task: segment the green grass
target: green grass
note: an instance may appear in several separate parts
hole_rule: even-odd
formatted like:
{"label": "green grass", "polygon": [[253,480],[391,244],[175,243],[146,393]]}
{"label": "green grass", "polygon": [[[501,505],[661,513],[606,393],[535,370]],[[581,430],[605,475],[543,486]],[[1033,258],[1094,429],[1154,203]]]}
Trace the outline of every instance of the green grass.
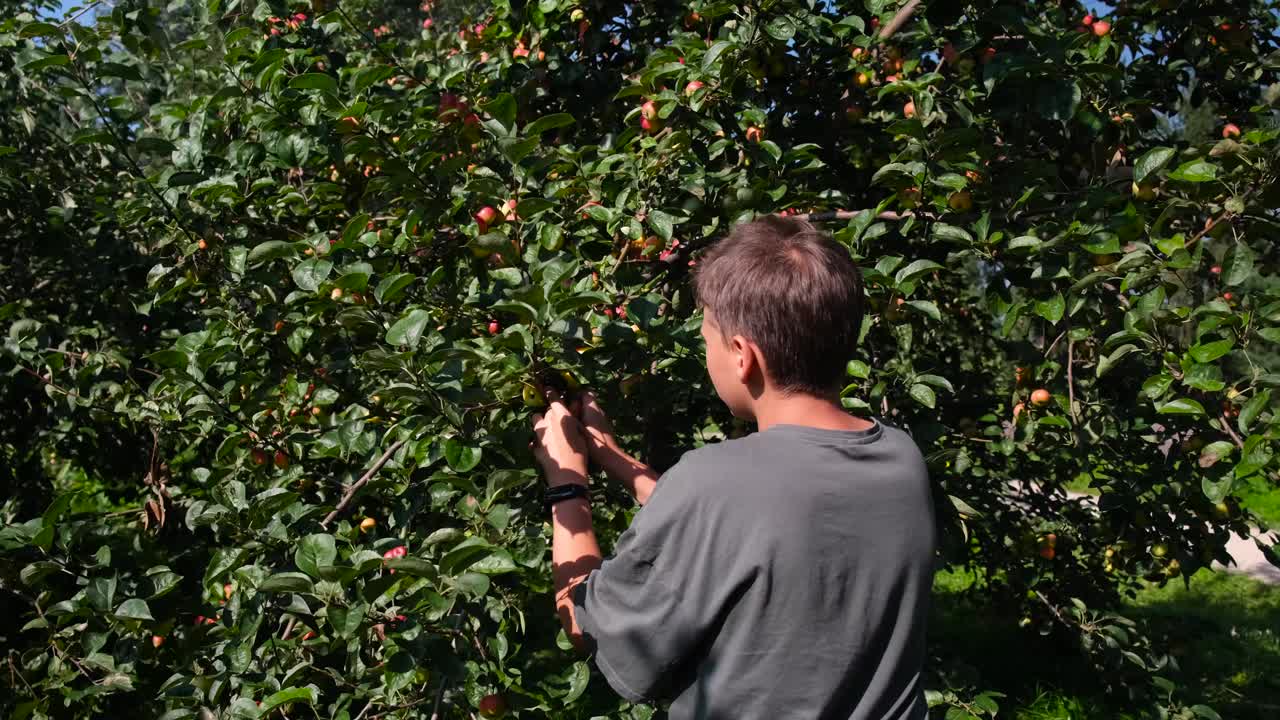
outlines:
{"label": "green grass", "polygon": [[[1127,606],[1124,614],[1144,624],[1154,640],[1172,651],[1181,669],[1173,679],[1182,689],[1179,697],[1186,702],[1204,702],[1215,708],[1225,720],[1271,720],[1280,717],[1280,586],[1267,585],[1242,576],[1202,570],[1193,577],[1189,589],[1178,583],[1144,588]],[[1004,692],[1000,716],[1024,720],[1135,720],[1146,717],[1141,710],[1099,694],[1097,678],[1082,662],[1073,662],[1067,649],[1047,647],[1037,635],[1022,631],[979,600],[962,594],[974,580],[961,572],[946,572],[936,575],[930,631],[931,650],[947,668],[960,668],[942,682]]]}

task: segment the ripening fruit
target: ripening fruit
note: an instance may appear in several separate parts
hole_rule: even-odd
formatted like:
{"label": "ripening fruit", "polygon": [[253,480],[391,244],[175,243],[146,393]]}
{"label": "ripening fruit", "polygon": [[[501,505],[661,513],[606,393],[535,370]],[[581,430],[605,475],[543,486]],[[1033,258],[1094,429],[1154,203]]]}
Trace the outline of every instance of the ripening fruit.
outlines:
{"label": "ripening fruit", "polygon": [[647,101],[641,105],[641,113],[642,117],[652,120],[657,119],[658,115],[658,110],[655,103],[651,101]]}
{"label": "ripening fruit", "polygon": [[1180,562],[1176,559],[1170,559],[1164,570],[1166,576],[1170,578],[1178,577],[1181,573]]}
{"label": "ripening fruit", "polygon": [[871,80],[870,76],[866,73],[858,73],[855,77],[855,82],[859,87],[864,87],[870,84]]}
{"label": "ripening fruit", "polygon": [[252,462],[256,465],[262,466],[266,464],[268,460],[268,455],[263,449],[256,448],[252,451],[251,456]]}
{"label": "ripening fruit", "polygon": [[898,199],[901,206],[908,209],[914,208],[918,206],[921,198],[921,190],[917,187],[902,188],[898,193]]}
{"label": "ripening fruit", "polygon": [[970,210],[973,206],[972,198],[970,193],[966,191],[959,191],[952,194],[948,199],[948,206],[952,209],[959,212],[965,212]]}
{"label": "ripening fruit", "polygon": [[640,124],[642,130],[649,133],[655,133],[661,130],[662,126],[660,121],[654,118],[644,117],[642,116]]}
{"label": "ripening fruit", "polygon": [[1222,128],[1222,138],[1230,138],[1239,137],[1241,134],[1241,130],[1236,124],[1228,123]]}
{"label": "ripening fruit", "polygon": [[485,206],[475,213],[474,217],[479,227],[481,233],[486,232],[489,226],[499,220],[500,216],[495,208],[491,206]]}
{"label": "ripening fruit", "polygon": [[763,136],[762,130],[759,127],[751,126],[746,129],[745,137],[749,142],[758,143],[762,140]]}
{"label": "ripening fruit", "polygon": [[1049,391],[1043,388],[1032,391],[1031,398],[1032,405],[1041,406],[1047,405],[1051,401],[1052,397]]}
{"label": "ripening fruit", "polygon": [[1163,543],[1157,543],[1151,547],[1151,554],[1157,558],[1164,558],[1168,553],[1168,547]]}
{"label": "ripening fruit", "polygon": [[201,238],[197,243],[199,250],[205,250],[208,248],[208,244],[205,239]]}
{"label": "ripening fruit", "polygon": [[574,8],[570,14],[570,20],[574,22],[579,22],[585,19],[585,12],[580,8]]}
{"label": "ripening fruit", "polygon": [[366,517],[359,523],[359,528],[362,533],[366,533],[369,532],[375,528],[377,523],[375,519],[371,517]]}
{"label": "ripening fruit", "polygon": [[685,92],[686,96],[691,96],[706,85],[702,82],[695,80],[690,82],[686,85]]}
{"label": "ripening fruit", "polygon": [[1221,265],[1214,265],[1210,267],[1210,272],[1215,275],[1220,275],[1222,271]]}
{"label": "ripening fruit", "polygon": [[575,391],[580,389],[581,385],[577,378],[569,370],[561,370],[560,374],[565,383],[566,388],[570,391]]}
{"label": "ripening fruit", "polygon": [[491,719],[504,717],[506,713],[506,704],[502,696],[497,694],[490,694],[485,696],[480,700],[479,707],[479,712],[482,717]]}
{"label": "ripening fruit", "polygon": [[151,642],[154,648],[158,649],[163,645],[165,641],[165,637],[161,635],[152,635]]}
{"label": "ripening fruit", "polygon": [[331,299],[336,301],[341,299],[344,295],[344,291],[340,288],[333,288],[330,294]]}
{"label": "ripening fruit", "polygon": [[1109,22],[1104,20],[1098,20],[1092,23],[1091,28],[1096,37],[1102,37],[1110,33],[1111,26]]}
{"label": "ripening fruit", "polygon": [[487,328],[490,335],[497,335],[501,329],[500,324],[496,321],[490,321]]}
{"label": "ripening fruit", "polygon": [[280,469],[287,469],[289,465],[289,457],[282,451],[277,451],[274,456],[274,465]]}
{"label": "ripening fruit", "polygon": [[857,122],[861,120],[865,117],[865,112],[861,106],[856,104],[850,104],[846,106],[845,111],[846,119],[851,122]]}
{"label": "ripening fruit", "polygon": [[279,332],[284,329],[285,325],[284,321],[278,320],[274,325],[275,332]]}
{"label": "ripening fruit", "polygon": [[538,408],[542,407],[546,404],[541,392],[536,388],[530,385],[525,385],[522,391],[522,400],[527,407],[534,408]]}
{"label": "ripening fruit", "polygon": [[914,117],[916,113],[916,109],[914,101],[908,101],[903,108],[903,113],[904,117],[909,118]]}
{"label": "ripening fruit", "polygon": [[223,589],[225,598],[230,599],[234,589],[234,586],[230,583],[225,583]]}
{"label": "ripening fruit", "polygon": [[354,133],[359,129],[360,121],[356,118],[352,116],[345,116],[338,121],[338,130],[343,133]]}
{"label": "ripening fruit", "polygon": [[1025,410],[1025,403],[1020,402],[1015,404],[1012,410],[1013,417],[1016,423],[1021,413]]}
{"label": "ripening fruit", "polygon": [[1030,379],[1031,375],[1029,368],[1019,366],[1015,368],[1015,380],[1018,385],[1023,385]]}
{"label": "ripening fruit", "polygon": [[1155,188],[1149,185],[1133,182],[1131,185],[1131,191],[1134,197],[1143,201],[1154,199],[1156,194]]}

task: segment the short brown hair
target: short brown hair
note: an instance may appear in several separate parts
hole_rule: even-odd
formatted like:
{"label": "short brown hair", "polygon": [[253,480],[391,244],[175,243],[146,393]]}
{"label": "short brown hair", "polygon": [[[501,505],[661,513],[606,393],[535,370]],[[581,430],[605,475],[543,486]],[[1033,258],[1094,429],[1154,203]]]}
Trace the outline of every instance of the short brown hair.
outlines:
{"label": "short brown hair", "polygon": [[739,333],[754,342],[761,349],[772,382],[784,391],[823,395],[838,387],[857,344],[863,318],[863,288],[861,274],[847,249],[806,221],[773,215],[735,226],[727,236],[715,244],[698,263],[693,284],[699,306],[710,309],[721,333],[727,338]]}

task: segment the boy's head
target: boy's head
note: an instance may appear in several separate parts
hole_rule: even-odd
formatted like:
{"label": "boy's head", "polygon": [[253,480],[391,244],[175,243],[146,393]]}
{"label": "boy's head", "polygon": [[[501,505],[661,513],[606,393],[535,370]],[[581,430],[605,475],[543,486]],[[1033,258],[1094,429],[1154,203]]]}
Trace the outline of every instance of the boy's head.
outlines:
{"label": "boy's head", "polygon": [[862,276],[845,248],[807,222],[778,216],[769,216],[736,226],[729,235],[714,245],[698,263],[694,284],[698,303],[704,310],[703,330],[708,371],[719,396],[737,416],[751,418],[753,403],[767,390],[784,395],[804,394],[826,397],[838,390],[859,335],[863,312]]}

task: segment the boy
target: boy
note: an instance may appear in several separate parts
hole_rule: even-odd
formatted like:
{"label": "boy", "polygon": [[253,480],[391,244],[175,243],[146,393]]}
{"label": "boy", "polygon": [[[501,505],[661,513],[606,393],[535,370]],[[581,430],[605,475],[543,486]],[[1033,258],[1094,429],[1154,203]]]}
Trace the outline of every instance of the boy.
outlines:
{"label": "boy", "polygon": [[[774,216],[738,226],[701,259],[695,281],[709,374],[717,393],[736,417],[757,423],[759,432],[689,452],[662,477],[618,448],[608,420],[590,395],[583,397],[575,415],[555,396],[545,415],[535,415],[535,451],[550,484],[556,602],[561,620],[576,647],[591,654],[610,685],[629,701],[670,700],[669,718],[916,720],[927,716],[921,678],[935,539],[933,509],[923,457],[906,433],[844,412],[837,396],[859,333],[862,311],[860,274],[844,248],[806,222]],[[609,559],[601,561],[586,496],[588,458],[629,489],[642,505]]]}

